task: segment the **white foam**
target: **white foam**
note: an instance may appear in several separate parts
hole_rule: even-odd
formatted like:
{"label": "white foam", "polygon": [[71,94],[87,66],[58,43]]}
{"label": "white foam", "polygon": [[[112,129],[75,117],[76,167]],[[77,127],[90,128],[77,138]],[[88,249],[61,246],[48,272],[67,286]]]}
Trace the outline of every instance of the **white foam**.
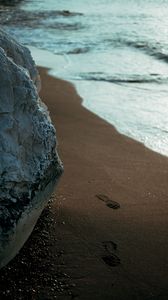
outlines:
{"label": "white foam", "polygon": [[[116,127],[120,132],[137,140],[145,144],[146,146],[155,151],[168,156],[168,140],[167,136],[168,128],[168,122],[167,113],[168,109],[167,98],[168,90],[167,83],[163,84],[147,83],[118,84],[114,83],[97,81],[92,81],[78,78],[78,73],[92,70],[92,58],[88,59],[88,55],[72,55],[66,56],[56,55],[44,50],[39,50],[33,47],[30,47],[33,55],[38,65],[50,68],[50,75],[68,80],[75,84],[78,92],[82,97],[84,106],[104,119]],[[167,66],[162,62],[153,61],[153,58],[147,57],[143,54],[139,54],[143,57],[144,62],[146,58],[146,64],[141,67],[142,74],[151,68],[151,73],[154,73],[154,69],[159,69],[159,70],[163,77],[167,75]],[[115,58],[111,63],[117,62]],[[101,61],[100,71],[102,66],[103,62]],[[96,59],[93,54],[93,60]],[[111,66],[112,70],[115,66]],[[137,57],[137,52],[135,57]]]}

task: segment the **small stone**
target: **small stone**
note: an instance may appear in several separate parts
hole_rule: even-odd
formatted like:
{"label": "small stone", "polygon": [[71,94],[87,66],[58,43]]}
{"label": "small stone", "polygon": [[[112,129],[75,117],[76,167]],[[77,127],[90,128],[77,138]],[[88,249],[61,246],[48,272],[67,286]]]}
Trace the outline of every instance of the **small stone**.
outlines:
{"label": "small stone", "polygon": [[76,287],[76,285],[77,284],[73,283],[69,286],[74,287]]}

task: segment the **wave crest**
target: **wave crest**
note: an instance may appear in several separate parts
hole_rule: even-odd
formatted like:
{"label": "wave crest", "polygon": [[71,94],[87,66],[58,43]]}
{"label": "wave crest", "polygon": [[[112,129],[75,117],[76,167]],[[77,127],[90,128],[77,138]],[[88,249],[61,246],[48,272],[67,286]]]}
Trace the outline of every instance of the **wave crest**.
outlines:
{"label": "wave crest", "polygon": [[159,75],[160,74],[143,74],[145,75],[134,74],[128,75],[130,74],[117,74],[111,75],[100,72],[96,73],[97,72],[92,72],[88,73],[81,73],[77,76],[74,78],[77,80],[86,80],[97,81],[101,81],[119,84],[120,83],[139,83],[137,84],[146,83],[158,83],[158,84],[167,82],[168,81],[168,77]]}
{"label": "wave crest", "polygon": [[21,27],[25,26],[26,27],[37,28],[41,28],[41,27],[58,29],[73,30],[81,29],[83,26],[79,23],[78,22],[70,23],[61,21],[61,23],[58,19],[58,17],[63,17],[68,18],[77,16],[82,15],[81,13],[77,13],[68,11],[67,10],[59,11],[26,11],[19,9],[6,9],[4,10],[1,6],[0,13],[0,21],[1,25],[13,26]]}
{"label": "wave crest", "polygon": [[166,62],[168,62],[168,48],[166,53],[165,49],[164,51],[162,45],[158,43],[156,44],[153,42],[139,41],[133,40],[129,40],[122,38],[116,38],[118,39],[106,40],[104,41],[109,47],[110,45],[116,48],[117,47],[124,47],[124,46],[133,48],[144,52],[148,55],[152,56],[160,60],[162,60]]}

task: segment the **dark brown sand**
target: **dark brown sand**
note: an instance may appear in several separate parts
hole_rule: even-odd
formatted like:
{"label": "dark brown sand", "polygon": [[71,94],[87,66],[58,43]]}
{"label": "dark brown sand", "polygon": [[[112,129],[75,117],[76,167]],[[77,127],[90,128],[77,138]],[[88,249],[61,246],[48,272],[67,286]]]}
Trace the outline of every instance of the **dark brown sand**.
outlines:
{"label": "dark brown sand", "polygon": [[49,108],[52,119],[56,126],[59,143],[59,153],[63,161],[65,170],[55,194],[49,208],[45,210],[29,240],[19,254],[6,268],[1,271],[0,288],[0,299],[18,299],[37,299],[122,300],[160,300],[168,299],[168,158],[160,155],[149,150],[139,143],[118,133],[113,127],[81,106],[81,100],[74,87],[70,83],[47,76],[45,70],[40,68],[42,79],[42,98]]}

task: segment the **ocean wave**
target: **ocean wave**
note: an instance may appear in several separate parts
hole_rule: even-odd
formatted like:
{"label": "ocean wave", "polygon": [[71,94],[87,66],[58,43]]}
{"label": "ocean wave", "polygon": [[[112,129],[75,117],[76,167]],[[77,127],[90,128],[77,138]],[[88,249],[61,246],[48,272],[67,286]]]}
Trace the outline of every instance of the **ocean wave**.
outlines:
{"label": "ocean wave", "polygon": [[111,75],[100,72],[92,72],[88,73],[81,73],[74,77],[76,78],[73,79],[78,80],[84,80],[97,81],[101,81],[119,84],[122,83],[127,83],[131,84],[136,83],[140,84],[145,83],[157,83],[159,84],[168,82],[168,77],[159,75],[160,74],[146,74],[142,75],[136,74],[117,74]]}
{"label": "ocean wave", "polygon": [[166,62],[168,62],[168,48],[167,51],[163,49],[162,44],[151,42],[133,40],[129,40],[122,38],[117,38],[115,39],[107,39],[102,42],[103,43],[105,43],[109,47],[111,46],[116,48],[125,46],[140,50],[141,51],[145,52],[146,54],[154,57],[158,59],[158,60],[162,60]]}
{"label": "ocean wave", "polygon": [[14,1],[8,0],[0,0],[0,7],[3,6],[1,7],[6,6],[14,6],[18,4],[20,2],[24,0],[12,0]]}
{"label": "ocean wave", "polygon": [[85,46],[87,47],[83,46],[85,47],[78,47],[66,52],[66,54],[79,54],[86,53],[90,51],[90,47]]}
{"label": "ocean wave", "polygon": [[162,46],[158,44],[157,46],[155,43],[155,45],[151,43],[143,42],[126,41],[126,43],[127,45],[135,48],[138,49],[142,50],[147,54],[151,56],[153,56],[159,59],[160,60],[165,60],[163,61],[168,62],[168,50],[167,53],[163,52],[162,47]]}
{"label": "ocean wave", "polygon": [[81,13],[77,13],[68,11],[67,10],[59,11],[26,11],[19,9],[5,9],[1,7],[0,10],[0,24],[10,26],[15,25],[13,26],[23,27],[38,28],[42,27],[49,28],[69,30],[74,30],[81,29],[83,26],[78,22],[74,22],[70,23],[61,21],[57,18],[62,17],[68,18],[77,16],[82,15]]}

